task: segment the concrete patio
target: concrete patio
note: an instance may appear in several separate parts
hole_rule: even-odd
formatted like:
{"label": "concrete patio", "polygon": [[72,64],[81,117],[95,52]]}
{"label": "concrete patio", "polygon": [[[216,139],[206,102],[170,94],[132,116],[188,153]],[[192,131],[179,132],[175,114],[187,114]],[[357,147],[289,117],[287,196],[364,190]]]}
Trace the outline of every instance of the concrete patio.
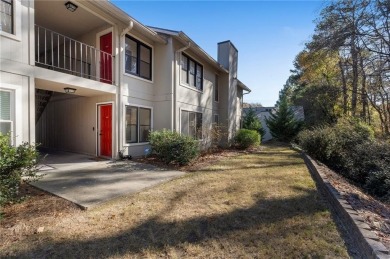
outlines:
{"label": "concrete patio", "polygon": [[91,208],[104,202],[120,196],[138,192],[144,189],[186,174],[184,172],[167,170],[156,167],[152,165],[143,164],[132,161],[113,161],[98,159],[86,155],[64,152],[54,151],[50,151],[46,157],[41,167],[41,173],[45,175],[38,181],[30,184],[36,187],[73,202],[85,209]]}

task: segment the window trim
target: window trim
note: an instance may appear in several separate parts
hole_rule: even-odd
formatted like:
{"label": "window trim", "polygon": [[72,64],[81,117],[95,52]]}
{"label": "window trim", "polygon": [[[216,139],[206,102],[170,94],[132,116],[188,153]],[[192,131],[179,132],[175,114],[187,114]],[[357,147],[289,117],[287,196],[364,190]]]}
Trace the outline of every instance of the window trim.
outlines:
{"label": "window trim", "polygon": [[[123,146],[126,147],[132,146],[145,145],[149,144],[149,140],[148,142],[139,142],[139,137],[140,133],[139,128],[139,108],[148,109],[151,111],[150,121],[151,120],[150,130],[153,131],[153,107],[149,106],[147,106],[131,103],[125,103],[123,107],[124,107],[123,118],[124,127],[123,128]],[[128,143],[126,140],[126,107],[128,106],[137,108],[137,142]]]}
{"label": "window trim", "polygon": [[11,124],[10,139],[11,145],[14,145],[15,141],[15,135],[16,137],[15,130],[15,91],[14,89],[10,89],[2,88],[0,86],[0,91],[7,92],[11,93],[10,94],[10,120],[4,120],[0,119],[0,122],[10,122]]}
{"label": "window trim", "polygon": [[[201,138],[195,138],[197,137],[193,138],[198,141],[202,141],[204,137],[204,131],[203,127],[204,121],[204,114],[203,112],[187,110],[185,109],[180,109],[180,117],[179,115],[180,121],[180,132],[181,136],[183,134],[181,130],[182,128],[182,112],[185,111],[183,112],[188,112],[190,115],[190,113],[201,114],[202,116],[201,134]],[[195,124],[196,126],[196,121]],[[195,117],[196,119],[196,116]],[[189,125],[188,126],[189,128]]]}
{"label": "window trim", "polygon": [[[199,91],[199,92],[203,93],[204,85],[204,70],[205,72],[204,66],[203,64],[193,58],[189,55],[183,52],[181,53],[180,62],[180,85],[187,87],[193,90]],[[191,61],[193,61],[195,64],[195,68],[194,79],[195,85],[193,86],[189,84],[190,62]],[[188,61],[187,64],[187,82],[183,82],[182,73],[183,68],[182,67],[182,61],[183,57],[186,57]],[[197,67],[199,66],[202,67],[201,88],[200,86],[200,90],[196,85],[197,71]]]}
{"label": "window trim", "polygon": [[15,16],[14,9],[14,0],[9,1],[9,2],[5,0],[0,0],[0,2],[4,2],[5,4],[9,4],[11,7],[11,32],[7,32],[3,31],[6,33],[11,34],[13,35],[15,31],[14,24],[15,26],[14,21],[15,20],[14,17]]}
{"label": "window trim", "polygon": [[[219,116],[219,114],[213,114],[213,124],[220,125]],[[217,117],[218,118],[218,122],[216,122],[215,118]]]}
{"label": "window trim", "polygon": [[4,31],[0,31],[0,36],[4,37],[17,41],[21,42],[21,5],[20,1],[16,0],[12,0],[12,10],[13,14],[12,21],[13,24],[12,25],[13,28],[12,33],[9,33]]}
{"label": "window trim", "polygon": [[[220,89],[220,82],[219,75],[215,74],[214,89],[214,102],[219,103]],[[217,93],[219,94],[216,94]]]}
{"label": "window trim", "polygon": [[[148,82],[153,82],[153,74],[154,70],[153,68],[154,60],[153,56],[154,50],[152,46],[131,35],[127,34],[126,34],[124,38],[124,46],[126,45],[126,39],[129,39],[134,41],[137,45],[137,69],[138,73],[127,72],[126,69],[126,48],[124,47],[123,64],[124,74],[138,79],[144,80]],[[141,54],[140,56],[141,45],[146,48],[150,50],[150,66],[149,64],[150,70],[150,78],[142,77],[139,72],[140,68]]]}

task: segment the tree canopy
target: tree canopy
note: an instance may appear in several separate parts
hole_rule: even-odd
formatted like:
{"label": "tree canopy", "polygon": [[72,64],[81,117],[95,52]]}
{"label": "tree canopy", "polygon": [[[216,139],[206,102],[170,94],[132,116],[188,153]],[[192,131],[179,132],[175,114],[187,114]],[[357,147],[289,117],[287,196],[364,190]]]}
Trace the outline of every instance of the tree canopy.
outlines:
{"label": "tree canopy", "polygon": [[286,100],[293,105],[300,105],[304,107],[306,121],[309,126],[314,125],[334,123],[341,117],[348,117],[357,118],[373,126],[386,137],[390,137],[390,7],[388,0],[342,0],[328,2],[321,12],[317,20],[314,34],[303,50],[297,56],[294,63],[295,69],[291,71],[291,75],[283,90],[287,95]]}

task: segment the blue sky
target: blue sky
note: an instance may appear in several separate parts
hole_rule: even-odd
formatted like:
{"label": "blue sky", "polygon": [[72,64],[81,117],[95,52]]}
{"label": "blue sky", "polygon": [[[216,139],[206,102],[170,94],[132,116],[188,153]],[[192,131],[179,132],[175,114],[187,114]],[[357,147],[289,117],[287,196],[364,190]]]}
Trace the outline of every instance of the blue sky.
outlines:
{"label": "blue sky", "polygon": [[278,92],[283,86],[290,74],[295,56],[304,48],[304,43],[309,41],[314,29],[313,20],[317,18],[323,5],[323,1],[142,1],[116,0],[113,3],[128,13],[143,24],[174,30],[183,31],[215,59],[217,59],[217,43],[230,39],[239,51],[238,78],[253,90],[250,94],[244,96],[244,102],[259,102],[265,106],[273,106],[278,98]]}

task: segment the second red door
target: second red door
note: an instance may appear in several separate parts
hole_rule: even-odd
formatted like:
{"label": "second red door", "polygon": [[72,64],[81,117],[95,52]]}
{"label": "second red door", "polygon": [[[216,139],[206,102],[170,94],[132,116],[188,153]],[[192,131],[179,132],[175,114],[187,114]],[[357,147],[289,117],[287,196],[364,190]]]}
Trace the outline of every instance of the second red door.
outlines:
{"label": "second red door", "polygon": [[112,83],[112,34],[111,32],[109,33],[104,35],[100,37],[100,48],[102,52],[101,51],[100,58],[101,62],[100,67],[100,81],[106,83]]}

